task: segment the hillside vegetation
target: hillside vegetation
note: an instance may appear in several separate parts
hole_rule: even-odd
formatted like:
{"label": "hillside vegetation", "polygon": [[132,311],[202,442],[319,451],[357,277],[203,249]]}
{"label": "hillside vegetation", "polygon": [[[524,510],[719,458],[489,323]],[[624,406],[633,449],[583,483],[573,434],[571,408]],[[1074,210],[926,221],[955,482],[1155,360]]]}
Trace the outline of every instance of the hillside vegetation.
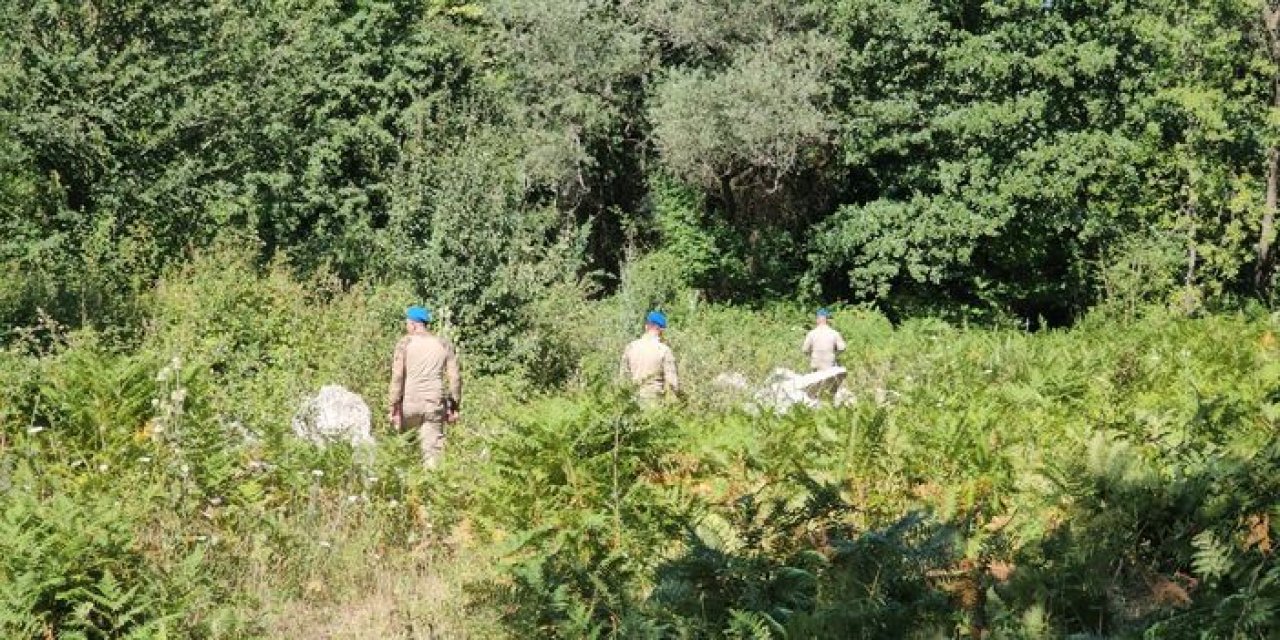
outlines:
{"label": "hillside vegetation", "polygon": [[[161,283],[148,298],[146,331],[123,350],[97,332],[45,326],[3,355],[3,533],[0,537],[0,627],[7,637],[495,637],[1070,637],[1269,637],[1278,631],[1280,574],[1272,551],[1279,520],[1280,320],[1259,310],[1191,319],[1156,310],[1131,321],[1096,313],[1073,328],[1031,334],[918,320],[894,327],[876,312],[846,307],[835,318],[852,345],[845,358],[855,405],[779,416],[743,411],[741,398],[708,382],[715,373],[737,371],[758,379],[774,364],[797,364],[807,311],[783,304],[753,311],[710,304],[674,310],[671,337],[690,388],[685,401],[644,413],[612,381],[614,354],[630,332],[605,322],[562,325],[569,341],[602,349],[576,369],[567,387],[548,392],[516,376],[474,378],[442,470],[421,472],[413,443],[379,425],[372,455],[338,445],[319,450],[290,436],[289,417],[303,394],[331,381],[360,390],[382,416],[384,372],[399,325],[401,291],[377,288],[335,290],[324,280],[297,282],[283,266],[260,271],[243,258],[207,256]],[[621,317],[615,298],[578,311],[588,317]]]}
{"label": "hillside vegetation", "polygon": [[[1280,438],[1280,350],[1275,217],[1280,190],[1280,6],[1270,0],[260,0],[11,0],[0,3],[0,637],[9,638],[1269,638],[1280,637]],[[389,359],[408,304],[428,305],[461,354],[468,390],[441,469],[423,472],[411,437],[384,424]],[[849,405],[776,414],[751,410],[742,391],[713,384],[721,373],[761,382],[775,367],[803,368],[799,345],[817,306],[830,306],[847,341]],[[643,411],[615,379],[620,351],[650,308],[666,311],[686,393],[678,401]],[[328,383],[363,395],[375,416],[375,449],[307,445],[289,431],[299,403]]]}
{"label": "hillside vegetation", "polygon": [[785,299],[872,301],[895,318],[939,311],[1030,325],[1066,326],[1106,296],[1178,304],[1193,310],[1240,296],[1273,296],[1276,193],[1280,175],[1275,118],[1279,15],[1265,0],[1177,1],[689,0],[365,0],[295,3],[14,0],[0,8],[0,325],[30,325],[44,313],[63,323],[105,328],[139,321],[138,303],[164,271],[220,241],[253,246],[263,262],[283,256],[308,274],[323,270],[346,282],[399,282],[436,307],[448,307],[475,365],[498,372],[537,359],[538,301],[548,295],[614,293],[632,267],[724,303]]}

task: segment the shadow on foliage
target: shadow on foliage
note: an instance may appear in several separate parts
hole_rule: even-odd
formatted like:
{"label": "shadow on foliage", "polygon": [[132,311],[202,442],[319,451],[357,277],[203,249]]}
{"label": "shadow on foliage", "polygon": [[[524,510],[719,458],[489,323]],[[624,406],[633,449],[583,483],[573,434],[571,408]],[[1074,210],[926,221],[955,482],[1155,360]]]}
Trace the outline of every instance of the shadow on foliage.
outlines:
{"label": "shadow on foliage", "polygon": [[910,513],[885,528],[862,531],[848,523],[856,509],[841,498],[839,489],[798,473],[789,480],[803,487],[803,491],[775,492],[771,486],[738,500],[727,518],[710,515],[688,527],[687,552],[657,568],[657,584],[648,604],[684,635],[746,637],[896,638],[942,628],[949,616],[948,595],[930,580],[931,570],[954,563],[955,530],[919,512]]}
{"label": "shadow on foliage", "polygon": [[1051,473],[1062,509],[1046,535],[1017,554],[1018,571],[992,591],[1009,611],[1043,609],[1061,630],[1110,636],[1145,632],[1148,638],[1271,638],[1280,632],[1280,568],[1273,553],[1274,523],[1280,492],[1280,442],[1273,442],[1250,457],[1190,449],[1159,459],[1146,458],[1126,440],[1099,435],[1089,444],[1085,457]]}

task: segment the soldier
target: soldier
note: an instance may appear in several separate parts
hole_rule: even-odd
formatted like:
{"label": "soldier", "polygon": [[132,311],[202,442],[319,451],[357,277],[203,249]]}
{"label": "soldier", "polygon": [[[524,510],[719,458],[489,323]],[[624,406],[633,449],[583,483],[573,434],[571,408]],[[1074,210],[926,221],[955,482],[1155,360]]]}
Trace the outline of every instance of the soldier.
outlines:
{"label": "soldier", "polygon": [[837,366],[836,356],[847,348],[843,338],[836,330],[829,326],[830,313],[825,307],[817,310],[816,325],[806,336],[801,350],[810,357],[811,371],[818,371]]}
{"label": "soldier", "polygon": [[396,345],[393,359],[391,381],[389,390],[390,422],[398,429],[417,429],[424,466],[432,469],[438,462],[445,444],[444,426],[457,420],[460,411],[461,391],[460,369],[454,348],[448,341],[431,333],[426,326],[431,320],[431,313],[420,305],[407,308],[405,319],[406,335]]}
{"label": "soldier", "polygon": [[621,374],[622,378],[636,385],[636,395],[642,402],[651,403],[663,397],[668,393],[679,394],[679,385],[674,354],[671,348],[663,342],[662,335],[668,323],[665,315],[657,311],[651,311],[646,315],[645,334],[627,345],[621,360]]}

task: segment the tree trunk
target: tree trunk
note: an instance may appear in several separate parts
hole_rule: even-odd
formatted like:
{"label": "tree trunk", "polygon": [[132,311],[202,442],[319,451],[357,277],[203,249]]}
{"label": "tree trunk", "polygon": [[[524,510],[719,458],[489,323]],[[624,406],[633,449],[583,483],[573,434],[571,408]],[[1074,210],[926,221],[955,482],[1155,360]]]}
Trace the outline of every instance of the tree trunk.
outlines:
{"label": "tree trunk", "polygon": [[[1255,286],[1261,294],[1269,287],[1275,268],[1275,256],[1273,251],[1275,240],[1275,218],[1280,187],[1280,148],[1273,142],[1268,150],[1268,171],[1265,200],[1260,227],[1260,235],[1256,249],[1256,261],[1254,277]],[[1280,7],[1273,0],[1269,0],[1263,5],[1262,17],[1267,50],[1270,61],[1275,65],[1280,65]],[[1273,80],[1272,108],[1280,108],[1280,71],[1276,71]]]}
{"label": "tree trunk", "polygon": [[732,222],[736,222],[737,212],[736,202],[734,196],[732,182],[733,174],[725,174],[720,177],[720,194],[727,218]]}
{"label": "tree trunk", "polygon": [[1184,214],[1187,220],[1189,230],[1188,235],[1188,244],[1187,267],[1185,278],[1185,285],[1189,288],[1193,286],[1195,282],[1196,271],[1198,264],[1198,245],[1196,235],[1197,232],[1196,209],[1194,202],[1188,201],[1184,206]]}
{"label": "tree trunk", "polygon": [[1269,286],[1274,269],[1275,258],[1272,250],[1275,238],[1275,215],[1277,207],[1277,197],[1280,190],[1280,151],[1274,146],[1269,149],[1268,158],[1268,173],[1264,208],[1257,250],[1257,262],[1255,268],[1255,286],[1261,293]]}

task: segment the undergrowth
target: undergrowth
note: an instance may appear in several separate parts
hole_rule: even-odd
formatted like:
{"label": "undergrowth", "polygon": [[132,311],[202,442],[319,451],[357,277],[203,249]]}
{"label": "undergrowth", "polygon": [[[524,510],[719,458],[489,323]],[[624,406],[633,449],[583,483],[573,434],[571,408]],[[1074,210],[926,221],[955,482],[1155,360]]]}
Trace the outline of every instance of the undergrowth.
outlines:
{"label": "undergrowth", "polygon": [[1273,552],[1279,519],[1280,320],[1258,311],[1190,319],[1154,310],[1139,319],[1089,318],[1073,329],[1031,334],[918,320],[894,326],[869,309],[840,309],[835,321],[848,340],[850,406],[776,415],[746,410],[744,394],[711,382],[718,373],[738,372],[758,381],[775,365],[798,367],[806,310],[786,304],[757,311],[692,304],[671,310],[671,338],[689,391],[685,400],[643,411],[610,378],[628,333],[624,298],[589,303],[546,339],[582,357],[555,364],[559,387],[524,375],[468,379],[464,419],[451,433],[445,466],[429,475],[417,468],[413,443],[378,423],[373,454],[297,442],[288,421],[302,396],[331,381],[359,391],[381,417],[385,370],[406,295],[397,289],[295,280],[286,267],[216,256],[173,273],[149,296],[146,327],[122,337],[43,326],[22,333],[0,358],[0,636],[20,638],[492,637],[839,638],[1273,637],[1279,632],[1280,578]]}

